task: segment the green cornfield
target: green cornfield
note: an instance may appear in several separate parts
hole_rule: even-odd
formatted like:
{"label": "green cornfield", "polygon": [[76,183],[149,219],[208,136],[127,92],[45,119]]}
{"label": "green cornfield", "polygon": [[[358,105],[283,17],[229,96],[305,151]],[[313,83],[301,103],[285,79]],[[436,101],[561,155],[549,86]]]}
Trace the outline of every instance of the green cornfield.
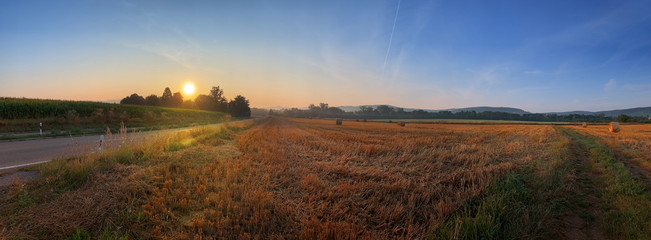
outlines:
{"label": "green cornfield", "polygon": [[64,131],[72,129],[102,129],[119,127],[121,122],[130,127],[179,127],[194,124],[208,124],[222,121],[227,116],[225,113],[192,109],[187,109],[133,105],[127,105],[97,102],[81,101],[48,100],[40,99],[11,98],[1,97],[0,102],[0,133],[34,131],[38,131],[39,124],[43,124],[43,130],[59,129]]}
{"label": "green cornfield", "polygon": [[10,98],[2,97],[0,100],[0,119],[34,119],[56,117],[63,116],[74,109],[79,117],[90,117],[99,109],[103,109],[103,112],[108,112],[112,109],[114,113],[119,114],[125,113],[130,117],[142,117],[149,111],[159,116],[162,112],[166,112],[170,117],[173,115],[201,115],[212,112],[189,109],[180,109],[160,107],[129,105],[124,105],[98,102],[78,101],[53,100],[18,98]]}

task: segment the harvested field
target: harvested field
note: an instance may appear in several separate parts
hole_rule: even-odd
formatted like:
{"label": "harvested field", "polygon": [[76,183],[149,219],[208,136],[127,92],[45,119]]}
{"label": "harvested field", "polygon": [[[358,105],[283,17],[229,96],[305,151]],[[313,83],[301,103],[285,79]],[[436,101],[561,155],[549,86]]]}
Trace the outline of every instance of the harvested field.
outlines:
{"label": "harvested field", "polygon": [[[459,239],[575,236],[585,230],[569,223],[581,221],[582,212],[570,211],[567,220],[557,220],[569,209],[576,208],[574,164],[582,162],[571,156],[569,137],[555,126],[533,125],[408,124],[402,127],[394,123],[345,121],[341,126],[330,120],[268,118],[252,126],[245,125],[220,128],[203,128],[162,137],[148,146],[128,146],[100,155],[52,162],[39,167],[41,177],[31,182],[6,188],[0,211],[6,217],[0,223],[0,236],[22,239],[60,238],[77,234],[124,236],[131,238],[177,239],[205,238],[230,239],[378,239],[455,238]],[[620,134],[628,134],[625,124]],[[90,217],[80,216],[87,211]]]}
{"label": "harvested field", "polygon": [[615,133],[610,132],[607,125],[600,125],[590,126],[586,128],[567,127],[583,135],[592,136],[596,137],[600,144],[607,146],[613,151],[620,155],[620,158],[625,157],[636,163],[636,165],[646,171],[646,178],[651,178],[651,124],[625,124],[620,126],[620,132]]}
{"label": "harvested field", "polygon": [[310,238],[331,236],[348,237],[388,238],[399,237],[412,238],[424,236],[434,230],[466,201],[478,196],[495,177],[526,163],[537,157],[543,156],[554,135],[551,126],[537,126],[505,125],[497,126],[449,125],[424,125],[412,124],[402,127],[393,124],[348,122],[340,127],[329,121],[273,119],[239,138],[238,145],[244,157],[260,163],[261,170],[269,174],[275,197],[284,205],[295,224],[288,225],[300,237]]}

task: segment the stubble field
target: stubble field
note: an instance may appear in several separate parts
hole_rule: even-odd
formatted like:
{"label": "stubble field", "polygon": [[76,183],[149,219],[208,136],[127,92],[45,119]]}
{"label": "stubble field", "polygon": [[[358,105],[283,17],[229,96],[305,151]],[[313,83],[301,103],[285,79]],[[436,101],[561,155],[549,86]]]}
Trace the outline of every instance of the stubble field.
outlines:
{"label": "stubble field", "polygon": [[[4,190],[0,210],[0,236],[27,239],[102,236],[154,239],[246,239],[402,239],[551,238],[580,239],[616,238],[627,239],[649,237],[651,219],[645,211],[651,201],[641,178],[645,173],[610,167],[618,161],[628,161],[630,156],[613,152],[601,153],[591,148],[607,147],[610,135],[570,126],[529,125],[409,124],[402,128],[396,124],[346,121],[339,127],[331,120],[268,118],[253,124],[232,125],[221,128],[204,128],[161,137],[150,145],[135,146],[127,144],[113,152],[70,159],[61,159],[39,166],[40,178],[26,184],[18,183]],[[648,159],[649,126],[639,126],[640,136],[624,131],[614,148],[632,151],[637,158]],[[621,179],[624,185],[606,179]],[[615,185],[622,191],[611,191]]]}

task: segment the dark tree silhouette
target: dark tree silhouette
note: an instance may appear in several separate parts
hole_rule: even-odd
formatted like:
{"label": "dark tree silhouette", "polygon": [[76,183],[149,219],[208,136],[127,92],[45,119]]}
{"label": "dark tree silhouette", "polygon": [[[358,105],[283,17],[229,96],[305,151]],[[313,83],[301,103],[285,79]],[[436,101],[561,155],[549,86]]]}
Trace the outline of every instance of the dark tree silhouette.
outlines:
{"label": "dark tree silhouette", "polygon": [[[243,96],[239,95],[234,99],[229,102],[224,96],[223,91],[219,86],[213,86],[209,95],[199,95],[193,100],[195,101],[189,99],[184,101],[183,96],[180,92],[172,93],[169,87],[166,87],[163,93],[160,97],[154,94],[150,95],[145,98],[135,93],[126,97],[119,102],[122,104],[128,104],[141,105],[158,106],[193,109],[200,109],[209,111],[226,112],[230,113],[234,116],[243,117],[249,117],[251,114],[251,110],[247,99]],[[341,109],[335,108],[329,108],[327,103],[322,103],[318,106],[311,105],[311,108],[317,108],[319,116],[322,112],[325,114],[333,114],[343,112]]]}
{"label": "dark tree silhouette", "polygon": [[181,107],[183,104],[183,97],[181,93],[179,92],[177,92],[173,94],[171,104],[172,107]]}
{"label": "dark tree silhouette", "polygon": [[226,112],[228,107],[228,102],[224,96],[223,95],[223,89],[222,89],[218,86],[214,87],[213,86],[210,92],[210,95],[213,99],[213,103],[214,111],[222,112]]}
{"label": "dark tree silhouette", "polygon": [[172,96],[173,97],[171,90],[168,88],[170,87],[166,87],[160,99],[160,102],[162,106],[164,106],[171,107],[173,104]]}
{"label": "dark tree silhouette", "polygon": [[145,105],[154,106],[159,106],[160,104],[160,99],[154,94],[151,95],[146,97],[145,100]]}
{"label": "dark tree silhouette", "polygon": [[214,100],[211,96],[205,95],[198,95],[195,99],[195,103],[198,108],[202,110],[214,111],[215,109],[215,104]]}
{"label": "dark tree silhouette", "polygon": [[139,95],[135,93],[131,95],[126,97],[120,101],[120,104],[127,104],[140,105],[144,105],[145,103],[145,99],[141,96],[139,96]]}
{"label": "dark tree silhouette", "polygon": [[231,100],[228,104],[228,108],[229,112],[232,116],[239,117],[250,117],[251,113],[251,110],[249,106],[249,101],[244,97],[240,95],[238,95],[235,99]]}
{"label": "dark tree silhouette", "polygon": [[219,102],[225,102],[226,100],[223,96],[223,89],[219,89],[221,88],[218,86],[213,86],[210,92],[210,96],[216,101]]}

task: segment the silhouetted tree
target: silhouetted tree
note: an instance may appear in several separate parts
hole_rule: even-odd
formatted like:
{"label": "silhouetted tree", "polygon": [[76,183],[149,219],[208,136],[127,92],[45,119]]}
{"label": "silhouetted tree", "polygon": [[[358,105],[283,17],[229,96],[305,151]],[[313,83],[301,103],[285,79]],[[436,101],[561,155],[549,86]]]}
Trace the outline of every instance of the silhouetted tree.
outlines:
{"label": "silhouetted tree", "polygon": [[124,98],[120,101],[120,104],[131,104],[131,101],[130,96],[128,96]]}
{"label": "silhouetted tree", "polygon": [[223,90],[218,86],[212,88],[210,92],[210,96],[213,98],[214,110],[220,112],[226,112],[228,107],[228,103],[226,99],[223,95]]}
{"label": "silhouetted tree", "polygon": [[172,97],[171,106],[176,107],[181,107],[183,104],[183,97],[181,93],[179,92],[175,92]]}
{"label": "silhouetted tree", "polygon": [[210,96],[206,95],[198,95],[195,99],[195,103],[198,108],[203,110],[214,111],[216,110],[215,105],[214,99]]}
{"label": "silhouetted tree", "polygon": [[171,107],[173,104],[172,96],[173,97],[171,90],[170,91],[169,87],[166,87],[160,99],[160,104],[163,106]]}
{"label": "silhouetted tree", "polygon": [[139,96],[139,95],[135,93],[131,95],[126,97],[120,101],[120,104],[127,104],[140,105],[144,105],[145,103],[145,99],[141,96]]}
{"label": "silhouetted tree", "polygon": [[210,96],[216,101],[219,102],[225,102],[226,100],[223,96],[223,89],[219,89],[221,88],[218,86],[213,86],[210,92]]}
{"label": "silhouetted tree", "polygon": [[250,117],[251,115],[251,110],[249,106],[249,101],[244,97],[240,95],[238,95],[235,99],[231,100],[228,104],[228,108],[229,112],[232,116],[239,117]]}
{"label": "silhouetted tree", "polygon": [[184,102],[183,100],[182,108],[191,109],[196,109],[197,107],[194,101],[190,100],[185,100]]}
{"label": "silhouetted tree", "polygon": [[159,106],[160,104],[160,99],[154,94],[151,95],[146,97],[145,100],[145,105],[154,106]]}

